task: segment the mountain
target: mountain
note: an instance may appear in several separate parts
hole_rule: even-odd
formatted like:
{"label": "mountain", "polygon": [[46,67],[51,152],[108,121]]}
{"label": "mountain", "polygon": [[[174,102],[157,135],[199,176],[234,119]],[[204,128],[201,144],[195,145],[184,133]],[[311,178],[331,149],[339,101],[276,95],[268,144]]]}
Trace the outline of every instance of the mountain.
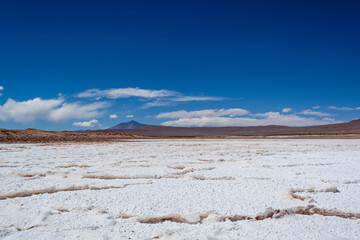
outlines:
{"label": "mountain", "polygon": [[110,128],[107,130],[119,130],[134,129],[138,129],[146,125],[137,122],[133,120],[132,121],[118,124],[117,125]]}
{"label": "mountain", "polygon": [[131,129],[120,129],[112,128],[111,131],[141,135],[151,137],[216,137],[247,136],[285,136],[292,135],[303,136],[320,135],[324,136],[331,135],[336,135],[353,134],[360,135],[360,118],[349,122],[316,126],[300,127],[292,127],[276,125],[244,127],[173,127],[149,125],[143,125],[139,127]]}

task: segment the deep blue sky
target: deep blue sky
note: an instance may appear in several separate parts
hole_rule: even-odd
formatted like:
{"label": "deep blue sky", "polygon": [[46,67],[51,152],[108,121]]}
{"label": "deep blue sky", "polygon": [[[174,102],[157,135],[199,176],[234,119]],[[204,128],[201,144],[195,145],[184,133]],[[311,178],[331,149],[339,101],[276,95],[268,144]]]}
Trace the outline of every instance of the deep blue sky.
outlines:
{"label": "deep blue sky", "polygon": [[[261,117],[260,113],[281,112],[275,118],[291,118],[283,123],[294,125],[291,120],[304,121],[304,125],[351,120],[359,117],[360,97],[360,2],[356,1],[78,1],[48,1],[11,0],[0,2],[0,84],[4,89],[0,91],[0,128],[77,129],[73,122],[85,122],[96,118],[105,128],[131,118],[144,123],[155,124],[186,118],[155,118],[160,113],[184,110],[189,111],[228,109],[247,109],[248,114],[234,116],[215,114],[195,115],[195,122],[202,122],[206,125],[221,125],[224,118],[235,118],[235,125],[244,125],[241,118],[252,120],[267,118],[270,114]],[[76,94],[91,89],[137,88],[141,89],[177,91],[176,96],[215,97],[210,101],[175,101],[171,98],[124,96],[112,99],[102,95],[101,99],[89,98],[79,98]],[[78,116],[69,114],[63,117],[49,117],[51,112],[70,104],[76,105],[72,110],[76,111],[76,107],[100,102],[104,103],[101,109],[95,109],[93,114]],[[167,106],[143,107],[148,102],[160,102]],[[51,108],[46,107],[50,99],[60,101]],[[194,115],[186,116],[188,125],[192,125]],[[348,110],[329,109],[330,106],[347,107]],[[281,113],[282,108],[293,108],[288,113]],[[25,103],[39,97],[44,101]],[[118,119],[109,119],[109,114],[116,114]],[[135,115],[127,119],[125,115]],[[9,98],[15,101],[9,104]],[[321,120],[329,117],[333,120]],[[306,114],[302,111],[310,109]]]}

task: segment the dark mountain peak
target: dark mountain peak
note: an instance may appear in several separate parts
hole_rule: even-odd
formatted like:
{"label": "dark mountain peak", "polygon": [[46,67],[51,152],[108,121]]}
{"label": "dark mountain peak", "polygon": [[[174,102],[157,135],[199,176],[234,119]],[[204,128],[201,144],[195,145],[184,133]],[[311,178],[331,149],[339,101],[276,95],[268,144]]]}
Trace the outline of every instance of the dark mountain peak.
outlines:
{"label": "dark mountain peak", "polygon": [[136,129],[140,128],[144,126],[145,125],[137,122],[138,121],[131,120],[131,121],[118,124],[117,125],[110,128],[108,129],[113,130],[131,129]]}

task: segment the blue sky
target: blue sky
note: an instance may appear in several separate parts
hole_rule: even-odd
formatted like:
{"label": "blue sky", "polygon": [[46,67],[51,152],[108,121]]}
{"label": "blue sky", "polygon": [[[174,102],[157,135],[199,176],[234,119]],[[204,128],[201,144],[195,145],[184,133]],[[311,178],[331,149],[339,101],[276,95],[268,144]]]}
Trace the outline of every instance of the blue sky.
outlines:
{"label": "blue sky", "polygon": [[104,128],[133,119],[145,124],[160,124],[172,126],[240,126],[277,124],[295,126],[300,126],[348,121],[360,117],[360,18],[358,1],[93,1],[4,1],[0,2],[0,128],[23,129],[27,127],[56,130],[72,130],[84,128]]}

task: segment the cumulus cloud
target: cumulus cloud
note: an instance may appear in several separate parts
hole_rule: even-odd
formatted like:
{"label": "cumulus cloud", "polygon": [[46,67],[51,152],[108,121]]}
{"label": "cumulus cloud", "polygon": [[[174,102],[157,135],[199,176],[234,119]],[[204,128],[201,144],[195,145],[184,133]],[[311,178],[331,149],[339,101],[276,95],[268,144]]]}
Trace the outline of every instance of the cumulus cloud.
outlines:
{"label": "cumulus cloud", "polygon": [[117,119],[119,117],[115,114],[112,114],[108,117],[111,119]]}
{"label": "cumulus cloud", "polygon": [[135,116],[133,115],[126,115],[126,118],[133,118]]}
{"label": "cumulus cloud", "polygon": [[230,116],[232,117],[237,116],[241,116],[249,114],[250,113],[246,110],[237,108],[234,108],[230,109],[208,109],[197,111],[185,111],[185,110],[170,112],[161,113],[156,116],[157,119],[164,118],[172,119],[183,118],[188,118],[209,117]]}
{"label": "cumulus cloud", "polygon": [[311,107],[314,109],[319,109],[321,107],[318,105],[316,106]]}
{"label": "cumulus cloud", "polygon": [[228,117],[209,117],[187,118],[182,118],[177,120],[167,121],[161,124],[165,126],[184,127],[214,127],[237,126],[259,126],[274,125],[297,126],[301,126],[320,125],[325,124],[332,123],[332,121],[324,120],[319,120],[312,118],[306,118],[298,116],[294,114],[288,115],[283,115],[279,113],[277,114],[271,114],[267,117],[262,119],[245,117],[234,117],[236,118]]}
{"label": "cumulus cloud", "polygon": [[94,119],[93,120],[81,122],[75,122],[74,121],[73,126],[83,127],[86,128],[96,128],[94,127],[100,128],[101,126],[101,124],[97,121],[99,120]]}
{"label": "cumulus cloud", "polygon": [[360,108],[360,107],[355,108],[349,107],[342,107],[330,106],[329,109],[344,111],[346,111],[359,110]]}
{"label": "cumulus cloud", "polygon": [[76,102],[74,103],[64,103],[60,108],[54,109],[50,112],[48,119],[51,121],[60,121],[72,119],[87,119],[96,117],[100,116],[104,114],[104,109],[108,106],[108,102],[99,102],[87,104],[83,104]]}
{"label": "cumulus cloud", "polygon": [[300,113],[300,114],[305,115],[311,115],[320,117],[327,116],[331,116],[331,114],[327,113],[320,112],[318,111],[314,111],[310,109],[306,109],[308,110],[305,110],[301,112]]}
{"label": "cumulus cloud", "polygon": [[57,107],[58,107],[63,103],[64,99],[54,99],[44,100],[40,98],[36,98],[26,101],[18,102],[12,99],[8,99],[4,105],[0,106],[0,120],[5,121],[9,119],[13,120],[17,122],[30,122],[36,119],[45,119],[49,118],[49,114]]}
{"label": "cumulus cloud", "polygon": [[292,108],[283,108],[282,111],[284,113],[288,113],[292,111]]}
{"label": "cumulus cloud", "polygon": [[[0,91],[4,90],[4,87],[2,86],[0,86]],[[0,96],[2,96],[2,93],[0,93]]]}
{"label": "cumulus cloud", "polygon": [[25,101],[18,102],[12,99],[8,99],[4,105],[0,105],[0,120],[3,121],[12,120],[16,122],[31,122],[38,119],[46,120],[55,122],[73,119],[87,119],[97,117],[103,114],[103,109],[109,105],[105,102],[100,102],[85,104],[77,102],[73,103],[65,103],[65,100],[61,98],[55,99],[47,99],[35,98]]}

